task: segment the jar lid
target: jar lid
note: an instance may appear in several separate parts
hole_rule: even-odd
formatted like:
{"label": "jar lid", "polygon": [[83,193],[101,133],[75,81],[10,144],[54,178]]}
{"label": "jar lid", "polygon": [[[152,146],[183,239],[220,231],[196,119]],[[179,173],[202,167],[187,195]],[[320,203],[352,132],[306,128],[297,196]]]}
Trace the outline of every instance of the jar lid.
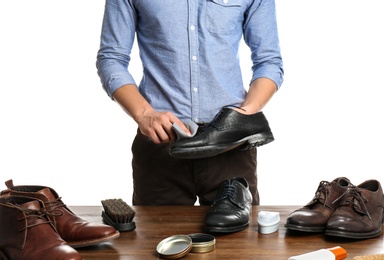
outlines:
{"label": "jar lid", "polygon": [[204,253],[212,251],[215,249],[215,245],[216,241],[214,236],[207,234],[201,233],[197,233],[195,234],[189,234],[189,236],[192,240],[192,247],[191,252],[194,253]]}
{"label": "jar lid", "polygon": [[263,234],[268,234],[273,233],[277,231],[279,227],[280,217],[279,212],[260,211],[258,215],[258,231]]}
{"label": "jar lid", "polygon": [[161,257],[167,259],[177,259],[182,257],[186,255],[191,251],[192,247],[192,240],[190,236],[186,235],[176,235],[163,239],[157,246],[157,251],[160,256]]}

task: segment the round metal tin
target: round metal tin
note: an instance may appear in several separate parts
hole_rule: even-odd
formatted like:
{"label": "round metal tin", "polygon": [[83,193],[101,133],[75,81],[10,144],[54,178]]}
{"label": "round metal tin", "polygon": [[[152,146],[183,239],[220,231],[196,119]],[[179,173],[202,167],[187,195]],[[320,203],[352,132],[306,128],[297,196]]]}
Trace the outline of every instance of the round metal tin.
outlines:
{"label": "round metal tin", "polygon": [[161,257],[167,259],[176,259],[180,258],[184,256],[190,252],[192,248],[192,240],[190,236],[186,235],[176,235],[163,239],[157,246],[157,251],[160,256]]}
{"label": "round metal tin", "polygon": [[207,234],[201,233],[198,233],[194,234],[189,234],[189,236],[192,240],[192,247],[191,252],[194,253],[205,253],[213,251],[215,248],[216,241],[214,236]]}

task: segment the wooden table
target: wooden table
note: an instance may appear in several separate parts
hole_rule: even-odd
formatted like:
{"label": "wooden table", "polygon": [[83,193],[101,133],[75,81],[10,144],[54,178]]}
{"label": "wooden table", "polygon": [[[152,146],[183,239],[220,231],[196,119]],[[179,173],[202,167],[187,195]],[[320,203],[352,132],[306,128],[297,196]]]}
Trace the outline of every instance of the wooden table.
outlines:
{"label": "wooden table", "polygon": [[[261,260],[265,259],[272,260],[287,259],[291,256],[301,254],[319,249],[340,246],[347,250],[348,254],[347,259],[352,259],[355,255],[384,254],[384,246],[383,235],[370,239],[362,240],[340,239],[327,237],[320,233],[298,233],[287,230],[284,225],[289,214],[299,207],[291,206],[254,206],[250,226],[245,230],[235,233],[220,236],[216,235],[216,249],[211,252],[202,254],[190,253],[182,259],[215,259],[219,260],[232,259],[254,259]],[[103,243],[97,246],[77,249],[85,260],[96,259],[100,260],[115,259],[123,260],[128,259],[159,259],[156,249],[157,244],[166,237],[179,234],[203,233],[203,221],[208,208],[204,206],[135,206],[136,215],[134,219],[136,223],[136,230],[128,232],[122,232],[120,237],[110,242]],[[266,235],[259,234],[257,224],[257,216],[259,211],[266,211],[279,212],[281,219],[278,232]],[[72,206],[71,209],[79,216],[91,222],[102,222],[101,216],[102,206]]]}

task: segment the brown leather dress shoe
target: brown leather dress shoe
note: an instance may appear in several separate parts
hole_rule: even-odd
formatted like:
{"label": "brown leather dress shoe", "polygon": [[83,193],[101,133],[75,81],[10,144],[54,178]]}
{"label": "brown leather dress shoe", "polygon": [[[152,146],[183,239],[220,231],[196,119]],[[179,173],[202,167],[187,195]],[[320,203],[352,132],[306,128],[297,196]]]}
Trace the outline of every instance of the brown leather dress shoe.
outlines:
{"label": "brown leather dress shoe", "polygon": [[14,186],[12,180],[6,182],[8,190],[2,192],[8,192],[12,195],[31,197],[43,201],[45,210],[51,214],[47,214],[49,219],[54,225],[60,235],[67,243],[69,245],[75,248],[93,245],[97,244],[117,238],[120,234],[116,229],[110,226],[102,224],[91,223],[75,215],[63,202],[56,192],[51,188],[43,186],[30,186],[26,185],[20,186]]}
{"label": "brown leather dress shoe", "polygon": [[350,189],[328,221],[325,233],[326,235],[356,239],[363,239],[375,237],[381,234],[383,222],[384,222],[384,197],[382,188],[380,184],[377,180],[368,180],[357,186]]}
{"label": "brown leather dress shoe", "polygon": [[313,199],[306,205],[290,214],[286,221],[285,227],[292,230],[308,232],[322,232],[325,230],[327,222],[331,215],[335,210],[340,202],[342,197],[344,196],[351,185],[349,179],[340,176],[331,182],[321,181]]}
{"label": "brown leather dress shoe", "polygon": [[43,202],[31,198],[12,196],[0,197],[0,259],[27,260],[33,259],[46,260],[50,260],[54,259],[61,260],[78,260],[82,259],[79,253],[71,247],[62,239],[46,216],[43,209]]}

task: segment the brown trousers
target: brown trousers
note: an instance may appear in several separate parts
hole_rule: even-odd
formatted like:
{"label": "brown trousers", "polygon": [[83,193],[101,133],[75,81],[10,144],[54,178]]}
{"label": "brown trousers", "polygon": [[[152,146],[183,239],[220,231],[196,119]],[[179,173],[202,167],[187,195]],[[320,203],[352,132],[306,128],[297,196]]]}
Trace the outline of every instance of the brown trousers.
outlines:
{"label": "brown trousers", "polygon": [[218,186],[223,180],[235,177],[243,177],[249,182],[250,190],[253,196],[253,205],[259,205],[259,196],[257,188],[257,175],[256,171],[257,163],[257,152],[256,148],[243,151],[239,150],[234,150],[212,157],[200,159],[179,159],[171,157],[168,152],[169,148],[169,144],[155,144],[145,136],[138,131],[132,145],[132,149],[133,157],[132,161],[133,177],[133,205],[194,205],[198,198],[200,205],[208,205],[212,204],[216,195]]}

